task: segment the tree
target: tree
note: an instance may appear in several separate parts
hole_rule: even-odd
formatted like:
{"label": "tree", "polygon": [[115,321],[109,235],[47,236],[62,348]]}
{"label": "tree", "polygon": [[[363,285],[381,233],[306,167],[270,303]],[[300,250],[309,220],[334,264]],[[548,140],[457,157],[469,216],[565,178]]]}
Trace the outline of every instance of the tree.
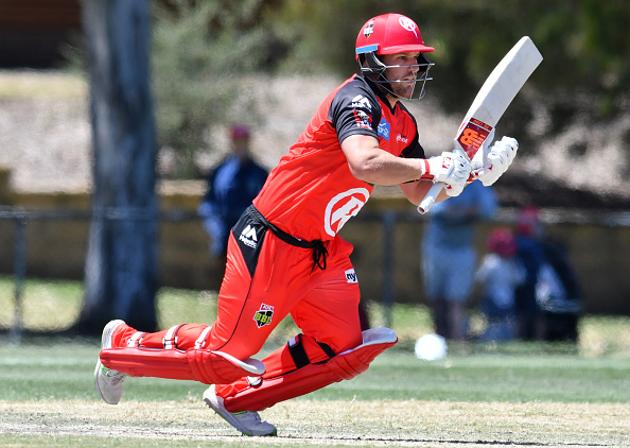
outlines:
{"label": "tree", "polygon": [[134,327],[152,332],[156,327],[155,297],[157,286],[157,202],[155,190],[156,139],[149,71],[150,37],[150,2],[146,0],[84,0],[83,5],[83,23],[86,36],[90,92],[90,113],[93,138],[93,172],[92,217],[85,272],[85,292],[83,308],[76,329],[83,334],[98,334],[106,322],[113,318],[122,318]]}
{"label": "tree", "polygon": [[162,151],[173,158],[175,162],[164,175],[175,178],[191,178],[200,175],[196,162],[199,153],[218,150],[209,135],[213,128],[235,121],[253,124],[257,121],[258,115],[252,96],[247,90],[246,76],[272,70],[283,61],[292,38],[282,33],[269,23],[269,17],[283,0],[253,0],[237,2],[224,0],[181,0],[154,3],[153,52],[153,64],[158,140]]}

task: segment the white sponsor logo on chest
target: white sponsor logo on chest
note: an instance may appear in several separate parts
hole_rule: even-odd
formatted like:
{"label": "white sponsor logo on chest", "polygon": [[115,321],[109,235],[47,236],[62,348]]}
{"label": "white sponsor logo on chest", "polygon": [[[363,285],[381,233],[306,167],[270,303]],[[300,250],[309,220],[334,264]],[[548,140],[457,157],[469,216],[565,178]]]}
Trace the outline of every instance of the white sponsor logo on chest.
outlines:
{"label": "white sponsor logo on chest", "polygon": [[327,205],[324,218],[324,229],[329,236],[334,236],[338,233],[348,220],[357,215],[360,210],[365,204],[369,198],[369,193],[367,189],[363,188],[354,188],[338,194],[331,199]]}

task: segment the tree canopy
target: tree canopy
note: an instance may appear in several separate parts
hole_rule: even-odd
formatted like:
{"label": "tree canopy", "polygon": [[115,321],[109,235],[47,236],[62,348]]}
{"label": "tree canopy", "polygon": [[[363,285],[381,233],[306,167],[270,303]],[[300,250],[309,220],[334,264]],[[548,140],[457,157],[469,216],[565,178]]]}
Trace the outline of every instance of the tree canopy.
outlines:
{"label": "tree canopy", "polygon": [[[181,0],[170,2],[156,14],[154,59],[158,104],[157,114],[161,144],[196,148],[204,142],[195,121],[203,117],[206,123],[219,121],[224,114],[221,98],[234,93],[236,76],[264,72],[338,73],[342,77],[356,70],[353,53],[356,34],[367,18],[386,12],[400,12],[416,20],[422,30],[425,41],[437,49],[430,57],[436,64],[431,92],[448,112],[465,110],[491,69],[521,36],[530,35],[546,58],[528,83],[528,89],[536,92],[535,100],[545,104],[552,122],[547,128],[550,133],[559,132],[577,117],[588,122],[613,120],[625,112],[630,84],[630,41],[627,37],[626,24],[630,23],[630,3],[623,0],[454,0],[425,0],[418,2],[395,0],[342,0],[315,2],[307,0],[211,0],[203,1]],[[530,122],[533,113],[531,105],[515,104],[522,123]]]}

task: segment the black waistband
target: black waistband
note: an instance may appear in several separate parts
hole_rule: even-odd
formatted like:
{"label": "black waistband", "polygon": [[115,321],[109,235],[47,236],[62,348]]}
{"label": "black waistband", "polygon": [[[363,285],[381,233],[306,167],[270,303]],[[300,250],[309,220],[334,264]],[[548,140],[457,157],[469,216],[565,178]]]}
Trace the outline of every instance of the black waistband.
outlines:
{"label": "black waistband", "polygon": [[313,270],[316,266],[322,270],[326,269],[326,261],[327,251],[322,240],[314,240],[310,241],[297,238],[280,229],[269,221],[252,205],[249,205],[248,211],[255,216],[280,239],[288,244],[299,247],[313,250]]}

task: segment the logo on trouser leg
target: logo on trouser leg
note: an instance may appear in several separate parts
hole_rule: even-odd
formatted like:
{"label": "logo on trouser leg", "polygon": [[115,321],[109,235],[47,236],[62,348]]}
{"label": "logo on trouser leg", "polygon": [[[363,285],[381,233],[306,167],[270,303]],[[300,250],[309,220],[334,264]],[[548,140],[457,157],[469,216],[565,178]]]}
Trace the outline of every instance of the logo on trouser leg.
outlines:
{"label": "logo on trouser leg", "polygon": [[271,324],[274,311],[274,307],[263,303],[260,308],[255,314],[253,318],[259,328]]}
{"label": "logo on trouser leg", "polygon": [[256,230],[254,226],[248,224],[241,233],[239,237],[239,241],[240,241],[247,246],[253,249],[256,249],[258,244],[258,238]]}

